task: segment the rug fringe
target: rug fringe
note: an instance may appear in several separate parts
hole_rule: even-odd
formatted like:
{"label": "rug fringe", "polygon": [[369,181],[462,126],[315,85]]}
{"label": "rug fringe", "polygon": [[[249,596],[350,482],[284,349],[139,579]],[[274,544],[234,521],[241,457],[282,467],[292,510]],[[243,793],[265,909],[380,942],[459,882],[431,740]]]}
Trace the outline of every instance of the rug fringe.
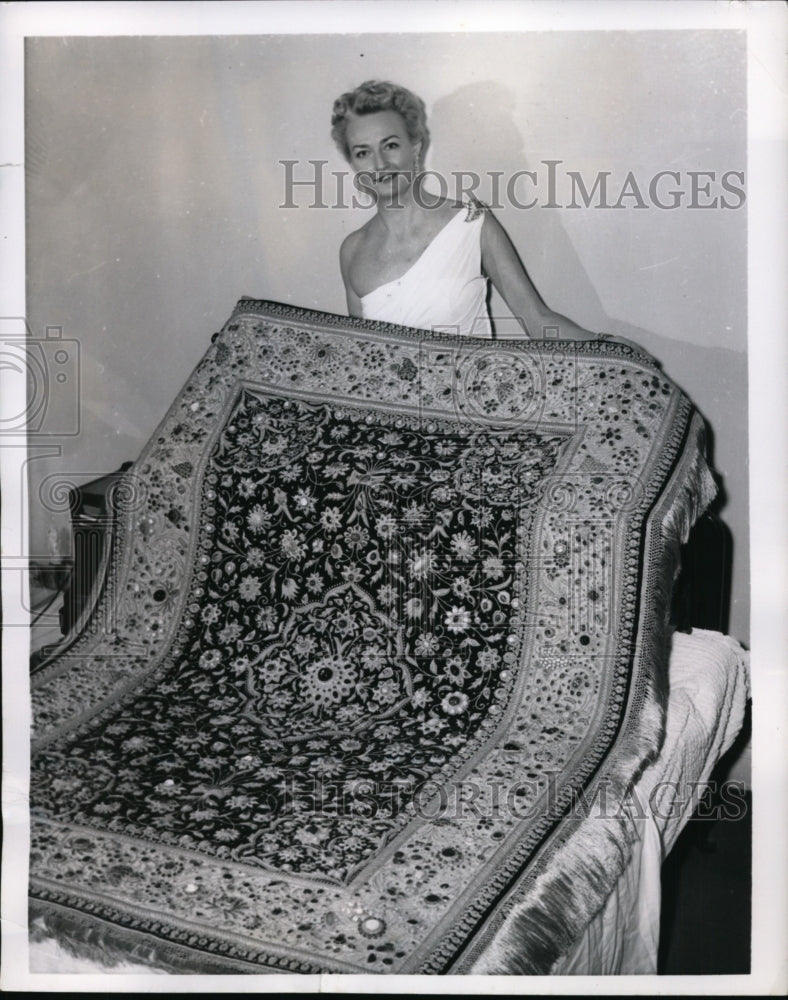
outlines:
{"label": "rug fringe", "polygon": [[604,788],[605,806],[602,816],[593,808],[551,857],[548,871],[537,879],[524,900],[516,904],[485,953],[461,971],[474,974],[549,975],[600,910],[629,862],[638,832],[635,817],[626,808],[627,800],[643,771],[657,756],[663,743],[668,689],[667,667],[671,637],[669,622],[674,582],[680,570],[680,546],[687,542],[692,526],[716,496],[717,486],[705,458],[705,423],[696,411],[691,419],[688,460],[675,471],[673,479],[680,484],[660,526],[660,539],[664,549],[660,578],[652,582],[648,615],[652,623],[643,630],[652,638],[648,651],[642,650],[645,687],[642,703],[635,713],[636,728],[622,737],[618,753],[599,774],[598,786]]}
{"label": "rug fringe", "polygon": [[671,546],[671,554],[675,560],[674,573],[674,581],[681,569],[679,555],[680,547],[688,541],[692,527],[716,497],[718,489],[715,479],[707,463],[705,453],[706,427],[702,417],[696,411],[693,416],[692,432],[696,435],[697,446],[691,450],[691,460],[687,467],[681,470],[682,484],[665,516],[662,526],[662,537],[667,546]]}
{"label": "rug fringe", "polygon": [[470,974],[547,975],[571,947],[588,924],[599,911],[629,862],[638,832],[635,817],[626,807],[628,795],[647,762],[657,753],[664,726],[663,707],[651,686],[643,706],[639,731],[619,759],[615,768],[606,770],[600,783],[604,788],[604,800],[592,800],[589,813],[551,858],[548,871],[537,879],[526,901],[517,905],[484,955],[467,970]]}
{"label": "rug fringe", "polygon": [[278,974],[278,969],[261,967],[257,970],[237,967],[189,949],[165,943],[159,946],[143,939],[140,933],[111,925],[92,918],[82,917],[76,910],[68,913],[36,900],[30,900],[29,941],[36,943],[53,941],[73,958],[90,962],[110,972],[124,972],[122,966],[130,965],[145,966],[153,974],[220,974],[257,972],[267,974]]}

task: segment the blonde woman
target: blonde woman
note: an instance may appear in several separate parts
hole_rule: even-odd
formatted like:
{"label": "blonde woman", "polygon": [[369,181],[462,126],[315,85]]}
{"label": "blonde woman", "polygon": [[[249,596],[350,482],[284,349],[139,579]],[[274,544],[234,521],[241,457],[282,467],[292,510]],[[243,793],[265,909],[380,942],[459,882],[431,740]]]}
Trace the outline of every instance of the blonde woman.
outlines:
{"label": "blonde woman", "polygon": [[593,339],[597,336],[550,309],[537,292],[503,227],[486,207],[472,199],[460,202],[426,193],[420,185],[420,174],[429,139],[424,103],[407,89],[388,82],[369,81],[335,100],[332,117],[332,137],[356,174],[356,184],[374,198],[376,213],[367,223],[344,239],[340,253],[340,263],[350,315],[426,329],[440,329],[460,335],[492,336],[487,304],[488,280],[492,282],[528,337],[541,338],[546,328],[557,329],[559,339]]}

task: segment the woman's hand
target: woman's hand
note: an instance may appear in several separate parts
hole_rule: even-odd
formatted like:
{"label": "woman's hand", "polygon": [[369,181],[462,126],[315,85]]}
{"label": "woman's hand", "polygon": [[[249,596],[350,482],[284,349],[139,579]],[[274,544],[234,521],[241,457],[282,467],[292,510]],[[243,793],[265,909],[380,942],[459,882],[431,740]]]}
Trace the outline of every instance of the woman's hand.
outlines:
{"label": "woman's hand", "polygon": [[591,332],[561,314],[546,310],[541,317],[541,328],[536,336],[545,340],[571,340],[586,341],[599,339],[607,336]]}
{"label": "woman's hand", "polygon": [[568,340],[587,341],[602,339],[612,339],[610,334],[600,334],[589,331],[563,315],[545,309],[537,311],[532,317],[529,325],[522,317],[517,317],[523,332],[508,332],[501,339],[528,339],[550,341],[564,341]]}
{"label": "woman's hand", "polygon": [[525,335],[531,339],[580,340],[596,340],[599,335],[585,329],[566,317],[550,309],[539,295],[506,232],[490,211],[486,210],[482,238],[482,268],[521,325]]}

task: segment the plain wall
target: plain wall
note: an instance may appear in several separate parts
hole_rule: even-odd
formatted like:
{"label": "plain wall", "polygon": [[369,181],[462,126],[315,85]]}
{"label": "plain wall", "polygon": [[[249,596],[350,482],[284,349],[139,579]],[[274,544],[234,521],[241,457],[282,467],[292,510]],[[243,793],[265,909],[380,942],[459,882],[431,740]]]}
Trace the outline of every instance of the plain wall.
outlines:
{"label": "plain wall", "polygon": [[[478,196],[487,200],[489,172],[530,169],[545,177],[544,160],[559,160],[558,202],[570,202],[566,171],[578,171],[590,187],[597,171],[608,171],[614,203],[630,170],[644,190],[658,170],[678,171],[685,201],[678,209],[636,208],[631,197],[621,209],[507,206],[497,211],[546,302],[590,329],[623,335],[647,348],[696,403],[712,428],[714,466],[724,486],[721,513],[735,538],[730,633],[746,643],[749,632],[747,431],[746,203],[737,208],[688,208],[692,171],[715,172],[710,194],[720,196],[720,175],[746,169],[745,41],[742,32],[681,31],[479,34],[28,39],[26,54],[28,320],[36,337],[53,325],[78,342],[80,355],[79,434],[48,441],[58,453],[30,459],[31,555],[48,553],[47,530],[59,528],[61,550],[67,545],[68,512],[53,499],[53,477],[83,483],[135,458],[239,298],[245,294],[335,312],[346,311],[337,258],[340,240],[369,216],[364,208],[310,208],[311,192],[302,186],[293,196],[297,207],[286,209],[283,160],[295,160],[298,179],[310,177],[309,160],[325,160],[324,177],[348,169],[329,138],[332,99],[369,77],[395,80],[416,91],[427,103],[433,140],[426,165],[437,172],[476,171],[483,179]],[[49,404],[54,415],[72,405],[53,383]],[[493,295],[493,315],[507,312]]]}

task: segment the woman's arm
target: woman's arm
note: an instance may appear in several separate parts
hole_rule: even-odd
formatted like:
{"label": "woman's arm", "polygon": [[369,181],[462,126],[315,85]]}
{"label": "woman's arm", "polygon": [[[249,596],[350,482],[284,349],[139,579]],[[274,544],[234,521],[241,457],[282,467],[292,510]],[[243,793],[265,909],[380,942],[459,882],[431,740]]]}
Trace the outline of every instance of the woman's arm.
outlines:
{"label": "woman's arm", "polygon": [[362,317],[362,309],[360,299],[353,289],[349,277],[350,264],[357,244],[358,230],[345,238],[340,249],[340,267],[346,294],[348,314],[353,317]]}
{"label": "woman's arm", "polygon": [[566,317],[552,310],[546,305],[531,281],[512,243],[504,229],[490,211],[486,209],[482,232],[482,268],[530,338],[540,339],[546,336],[545,328],[558,328],[556,339],[569,339],[584,340],[595,339],[598,335],[584,329]]}

